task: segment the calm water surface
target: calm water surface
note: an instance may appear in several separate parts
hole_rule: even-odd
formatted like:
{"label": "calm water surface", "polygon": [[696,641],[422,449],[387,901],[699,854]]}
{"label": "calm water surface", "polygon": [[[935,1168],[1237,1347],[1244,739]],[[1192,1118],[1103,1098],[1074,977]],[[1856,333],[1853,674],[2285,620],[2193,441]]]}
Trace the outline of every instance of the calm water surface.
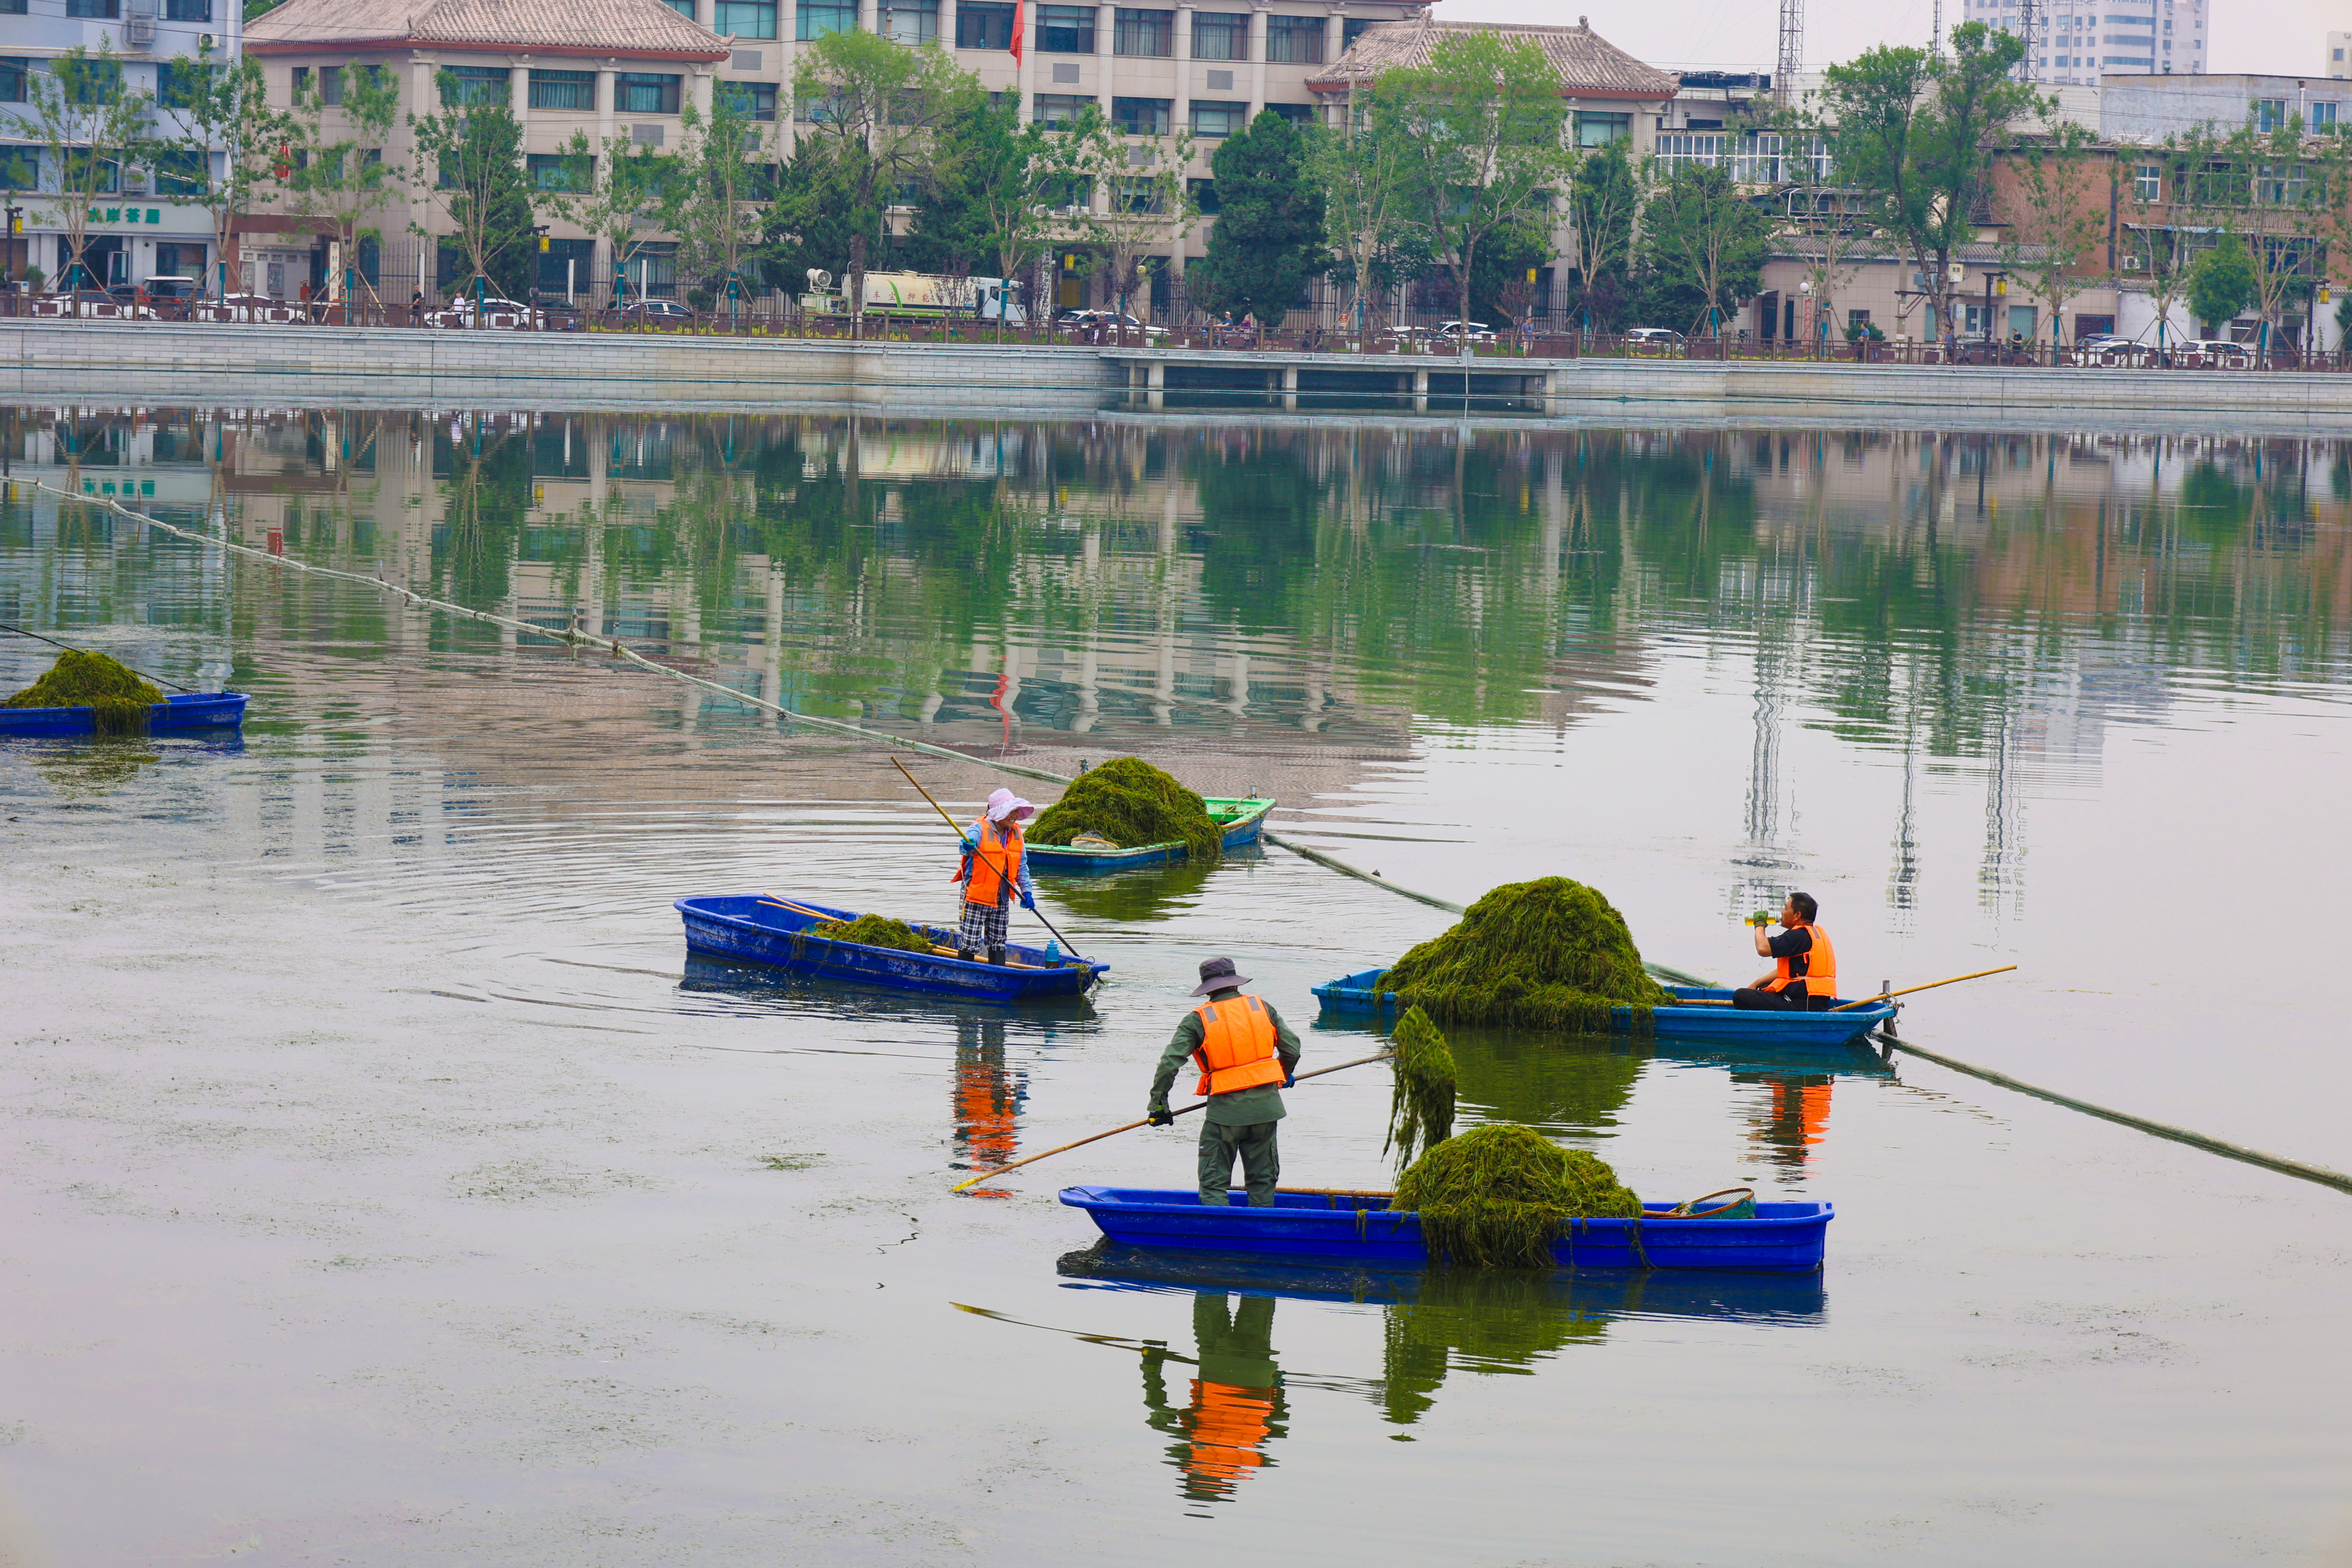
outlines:
{"label": "calm water surface", "polygon": [[[1129,1133],[953,1198],[961,1173],[1134,1118],[1199,958],[1225,952],[1302,1027],[1315,982],[1388,960],[1449,918],[1276,850],[1045,893],[1047,912],[1113,972],[1091,1002],[1054,1011],[962,1010],[686,963],[673,898],[761,889],[934,919],[951,910],[946,832],[877,750],[803,732],[656,677],[59,505],[35,479],[551,626],[575,623],[751,694],[1053,772],[1136,751],[1208,793],[1272,793],[1284,833],[1452,900],[1545,872],[1603,888],[1652,958],[1731,981],[1757,972],[1740,916],[1806,888],[1858,983],[2020,963],[2018,973],[1917,998],[1906,1034],[2044,1085],[2315,1163],[2352,1170],[2338,987],[2352,635],[2352,448],[2303,442],[1212,419],[1002,425],[649,416],[23,408],[5,414],[0,620],[255,700],[242,744],[0,742],[0,904],[9,918],[0,1062],[0,1561],[37,1564],[1180,1563],[1692,1564],[2352,1561],[2343,1326],[2352,1201],[1898,1058],[1758,1059],[1617,1041],[1458,1034],[1465,1115],[1526,1121],[1608,1160],[1653,1198],[1739,1184],[1838,1204],[1822,1277],[1494,1279],[1057,1273],[1092,1228],[1052,1196],[1064,1183],[1184,1184],[1191,1132]],[[1288,1181],[1379,1186],[1387,1079],[1369,1068],[1297,1089],[1282,1136]],[[999,781],[980,767],[924,759],[915,770],[960,807]],[[0,635],[0,690],[47,667],[43,645]],[[1362,1032],[1316,1027],[1308,1064],[1365,1054]]]}

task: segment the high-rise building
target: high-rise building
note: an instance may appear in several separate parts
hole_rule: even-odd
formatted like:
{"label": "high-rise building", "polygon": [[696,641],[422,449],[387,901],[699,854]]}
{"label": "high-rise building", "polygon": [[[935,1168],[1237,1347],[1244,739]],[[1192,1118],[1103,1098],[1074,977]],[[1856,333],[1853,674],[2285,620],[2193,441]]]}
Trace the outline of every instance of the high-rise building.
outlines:
{"label": "high-rise building", "polygon": [[2325,76],[2335,79],[2352,77],[2352,32],[2332,31],[2326,35]]}
{"label": "high-rise building", "polygon": [[[2046,85],[2097,85],[2102,77],[2119,75],[2205,74],[2210,68],[2208,43],[2212,22],[2211,0],[2036,0],[2032,52],[2026,63],[2027,79]],[[1964,0],[1960,17],[2012,32],[2021,31],[2020,0]]]}

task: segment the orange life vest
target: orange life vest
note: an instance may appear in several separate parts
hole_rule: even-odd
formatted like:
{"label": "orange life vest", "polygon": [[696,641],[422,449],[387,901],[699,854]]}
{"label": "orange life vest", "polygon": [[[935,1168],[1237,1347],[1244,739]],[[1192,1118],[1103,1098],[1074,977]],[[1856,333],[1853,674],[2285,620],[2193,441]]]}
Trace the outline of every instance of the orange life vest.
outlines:
{"label": "orange life vest", "polygon": [[1244,1387],[1194,1379],[1192,1415],[1190,1422],[1191,1451],[1184,1468],[1211,1489],[1223,1493],[1251,1470],[1268,1463],[1261,1448],[1269,1436],[1275,1409],[1274,1390]]}
{"label": "orange life vest", "polygon": [[1019,825],[995,825],[982,817],[975,824],[978,850],[966,852],[960,876],[969,875],[964,901],[1004,907],[1018,891],[1024,848],[1024,837]]}
{"label": "orange life vest", "polygon": [[1223,1002],[1211,1002],[1195,1010],[1203,1026],[1203,1040],[1192,1056],[1202,1075],[1192,1093],[1198,1095],[1226,1093],[1265,1084],[1280,1084],[1286,1075],[1278,1058],[1277,1038],[1272,1018],[1261,999],[1251,994]]}
{"label": "orange life vest", "polygon": [[1780,992],[1794,979],[1805,982],[1807,998],[1833,997],[1836,994],[1836,964],[1833,949],[1825,932],[1815,924],[1800,927],[1810,932],[1812,940],[1811,949],[1804,956],[1808,970],[1802,974],[1792,973],[1792,958],[1782,957],[1776,960],[1777,975],[1760,989],[1769,992]]}

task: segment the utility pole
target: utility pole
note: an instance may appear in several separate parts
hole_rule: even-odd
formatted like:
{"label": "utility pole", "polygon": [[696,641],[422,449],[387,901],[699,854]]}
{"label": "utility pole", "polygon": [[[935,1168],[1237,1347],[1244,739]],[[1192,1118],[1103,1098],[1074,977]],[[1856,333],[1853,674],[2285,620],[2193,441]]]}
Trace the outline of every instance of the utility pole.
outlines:
{"label": "utility pole", "polygon": [[2041,0],[2019,0],[2019,29],[2024,43],[2024,55],[2021,61],[2019,79],[2029,83],[2037,80],[2036,49],[2042,42],[2044,20]]}
{"label": "utility pole", "polygon": [[1804,0],[1781,0],[1778,58],[1774,84],[1776,104],[1784,110],[1795,103],[1796,78],[1801,67],[1804,26]]}

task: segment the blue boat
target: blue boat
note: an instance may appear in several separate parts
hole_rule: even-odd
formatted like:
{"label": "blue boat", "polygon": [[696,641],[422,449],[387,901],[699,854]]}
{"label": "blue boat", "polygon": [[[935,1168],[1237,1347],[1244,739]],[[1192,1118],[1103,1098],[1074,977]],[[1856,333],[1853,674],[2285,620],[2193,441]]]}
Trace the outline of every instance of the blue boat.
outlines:
{"label": "blue boat", "polygon": [[[1727,989],[1669,985],[1664,988],[1681,1004],[1652,1009],[1651,1029],[1656,1037],[1739,1047],[1829,1048],[1846,1047],[1896,1016],[1898,1004],[1877,1003],[1843,1011],[1804,1012],[1737,1009],[1728,1005],[1734,993]],[[1372,1021],[1392,1018],[1398,1011],[1395,992],[1374,992],[1384,969],[1375,968],[1352,973],[1312,989],[1325,1013]],[[1613,1009],[1612,1031],[1630,1034],[1634,1026],[1633,1007]]]}
{"label": "blue boat", "polygon": [[[1418,1214],[1392,1212],[1386,1194],[1279,1192],[1272,1207],[1248,1208],[1245,1194],[1235,1190],[1227,1207],[1201,1205],[1194,1191],[1073,1186],[1057,1194],[1064,1205],[1086,1210],[1114,1246],[1154,1251],[1302,1260],[1390,1268],[1416,1268],[1429,1262]],[[1754,1217],[1667,1218],[1671,1205],[1646,1205],[1643,1219],[1570,1220],[1552,1248],[1557,1268],[1746,1270],[1791,1274],[1812,1273],[1823,1265],[1826,1227],[1835,1212],[1828,1202],[1757,1203]]]}
{"label": "blue boat", "polygon": [[[1034,870],[1088,875],[1129,870],[1181,862],[1188,858],[1188,847],[1181,840],[1128,848],[1028,844],[1025,856]],[[1270,799],[1219,797],[1203,797],[1209,816],[1224,826],[1222,845],[1226,851],[1258,842],[1266,818],[1276,803]]]}
{"label": "blue boat", "polygon": [[807,927],[825,921],[855,920],[856,912],[758,895],[690,897],[676,900],[691,954],[757,963],[841,980],[979,1002],[1007,1003],[1083,994],[1109,966],[1024,946],[1009,946],[1007,965],[957,959],[953,930],[915,924],[914,929],[938,943],[942,951],[928,954],[808,935]]}
{"label": "blue boat", "polygon": [[[173,695],[152,706],[148,734],[214,735],[239,729],[249,699],[246,693],[220,692]],[[68,737],[92,734],[95,730],[94,710],[87,706],[46,708],[0,708],[0,736]]]}

